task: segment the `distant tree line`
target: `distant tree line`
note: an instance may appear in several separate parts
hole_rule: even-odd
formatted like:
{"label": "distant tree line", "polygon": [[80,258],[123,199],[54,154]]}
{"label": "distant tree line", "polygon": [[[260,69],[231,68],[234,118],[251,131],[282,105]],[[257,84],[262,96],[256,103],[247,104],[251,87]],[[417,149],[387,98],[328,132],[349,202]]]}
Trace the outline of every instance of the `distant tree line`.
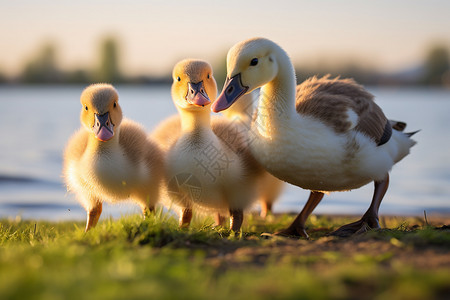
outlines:
{"label": "distant tree line", "polygon": [[424,75],[421,83],[431,85],[439,85],[443,84],[450,85],[450,67],[449,52],[447,48],[437,45],[439,46],[434,47],[429,51],[425,61],[424,68]]}
{"label": "distant tree line", "polygon": [[429,49],[423,62],[410,68],[391,73],[381,72],[365,67],[360,66],[354,63],[349,63],[340,67],[331,68],[327,65],[311,68],[297,68],[296,72],[297,76],[297,81],[301,82],[310,77],[315,75],[322,76],[328,74],[332,76],[339,76],[343,78],[353,78],[360,83],[374,85],[411,85],[434,86],[445,86],[450,87],[450,53],[448,49],[441,45],[435,45]]}
{"label": "distant tree line", "polygon": [[86,83],[94,81],[109,82],[113,83],[120,82],[124,79],[120,72],[118,58],[118,46],[116,41],[112,38],[107,38],[101,43],[99,64],[91,70],[79,69],[68,71],[63,71],[58,67],[57,60],[57,51],[56,46],[52,43],[48,43],[43,46],[30,61],[27,62],[22,72],[17,81],[30,84],[39,83]]}
{"label": "distant tree line", "polygon": [[11,82],[29,84],[56,84],[69,83],[86,84],[95,82],[118,83],[153,83],[157,84],[170,82],[172,76],[168,75],[160,77],[144,76],[131,77],[124,75],[121,70],[120,63],[119,43],[115,38],[107,37],[101,43],[99,51],[99,59],[92,69],[88,69],[78,68],[73,70],[67,71],[62,70],[58,65],[57,60],[57,47],[52,43],[47,43],[37,52],[33,58],[26,62],[21,74],[16,78],[9,78],[0,71],[0,83]]}
{"label": "distant tree line", "polygon": [[[45,44],[31,60],[27,62],[18,78],[10,78],[0,70],[0,83],[13,82],[31,84],[86,83],[97,82],[120,83],[135,83],[158,84],[171,82],[170,70],[164,75],[159,77],[144,75],[134,77],[126,76],[121,71],[120,62],[119,43],[114,37],[108,37],[103,40],[100,46],[98,62],[91,71],[83,68],[67,71],[62,71],[57,62],[57,50],[55,45],[51,43]],[[301,82],[314,75],[322,76],[328,74],[333,76],[350,77],[363,84],[382,85],[425,85],[450,86],[450,54],[448,49],[441,45],[435,45],[429,49],[422,64],[408,70],[402,70],[396,73],[382,73],[369,68],[365,68],[351,62],[339,67],[333,67],[322,65],[308,68],[304,66],[296,68],[297,81]],[[218,84],[220,88],[225,80],[226,68],[225,59],[221,59],[219,64],[213,64]]]}

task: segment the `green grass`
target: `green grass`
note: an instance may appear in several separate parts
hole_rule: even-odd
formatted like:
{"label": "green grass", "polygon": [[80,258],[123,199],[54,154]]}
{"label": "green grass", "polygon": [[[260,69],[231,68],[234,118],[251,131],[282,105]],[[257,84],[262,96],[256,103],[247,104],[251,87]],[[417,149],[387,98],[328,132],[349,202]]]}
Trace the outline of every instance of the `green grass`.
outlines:
{"label": "green grass", "polygon": [[345,217],[313,216],[308,223],[311,240],[295,240],[277,237],[268,239],[260,237],[261,232],[272,232],[289,224],[294,218],[289,215],[271,216],[265,221],[256,216],[248,216],[241,234],[237,236],[222,228],[214,228],[210,219],[195,218],[190,229],[179,229],[174,218],[159,211],[144,220],[139,216],[124,217],[119,220],[101,220],[96,228],[85,234],[83,222],[69,222],[55,223],[36,221],[0,221],[0,299],[293,299],[444,299],[450,294],[450,263],[448,258],[450,247],[450,231],[441,223],[428,226],[418,218],[387,218],[381,220],[387,228],[345,239],[327,237],[326,233],[351,220]]}

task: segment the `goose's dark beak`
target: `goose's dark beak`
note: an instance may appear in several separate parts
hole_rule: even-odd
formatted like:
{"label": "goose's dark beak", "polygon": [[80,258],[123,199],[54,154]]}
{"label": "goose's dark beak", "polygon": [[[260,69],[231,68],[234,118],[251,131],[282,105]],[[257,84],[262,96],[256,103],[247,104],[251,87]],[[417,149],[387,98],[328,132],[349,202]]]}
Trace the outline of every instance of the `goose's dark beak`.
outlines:
{"label": "goose's dark beak", "polygon": [[242,85],[241,78],[241,74],[239,73],[231,78],[227,78],[222,91],[219,96],[213,104],[211,108],[212,111],[217,113],[228,108],[243,95],[248,91],[248,87]]}

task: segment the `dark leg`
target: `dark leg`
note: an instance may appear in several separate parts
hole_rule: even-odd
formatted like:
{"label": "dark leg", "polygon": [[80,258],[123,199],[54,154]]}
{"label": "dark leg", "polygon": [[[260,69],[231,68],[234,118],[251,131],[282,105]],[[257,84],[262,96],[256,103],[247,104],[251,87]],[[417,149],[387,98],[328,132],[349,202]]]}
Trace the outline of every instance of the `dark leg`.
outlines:
{"label": "dark leg", "polygon": [[366,212],[359,221],[354,222],[343,226],[330,234],[332,235],[345,237],[357,233],[361,233],[366,232],[371,229],[380,228],[378,215],[378,211],[382,200],[388,188],[389,184],[389,174],[387,174],[384,180],[374,182],[375,188],[373,198],[370,206]]}
{"label": "dark leg", "polygon": [[320,192],[311,191],[310,195],[304,207],[300,213],[293,222],[288,228],[278,232],[274,233],[275,235],[288,236],[292,236],[309,238],[309,237],[305,230],[305,225],[306,221],[309,216],[320,202],[325,194]]}
{"label": "dark leg", "polygon": [[261,211],[260,215],[262,218],[266,218],[267,215],[272,212],[272,203],[267,202],[263,200],[259,203],[261,203]]}
{"label": "dark leg", "polygon": [[216,213],[214,217],[215,217],[215,225],[218,226],[224,226],[224,225],[226,222],[226,218],[222,215],[220,213]]}
{"label": "dark leg", "polygon": [[243,211],[241,210],[230,210],[230,229],[236,232],[238,232],[240,229],[243,222]]}
{"label": "dark leg", "polygon": [[180,217],[179,223],[181,228],[185,228],[189,227],[192,217],[192,209],[190,208],[184,208]]}
{"label": "dark leg", "polygon": [[143,206],[141,207],[144,218],[144,219],[152,213],[156,212],[155,211],[155,206]]}
{"label": "dark leg", "polygon": [[100,216],[102,212],[102,203],[100,202],[96,202],[95,206],[88,211],[87,214],[87,221],[85,231],[86,232],[92,228],[95,227],[98,222]]}

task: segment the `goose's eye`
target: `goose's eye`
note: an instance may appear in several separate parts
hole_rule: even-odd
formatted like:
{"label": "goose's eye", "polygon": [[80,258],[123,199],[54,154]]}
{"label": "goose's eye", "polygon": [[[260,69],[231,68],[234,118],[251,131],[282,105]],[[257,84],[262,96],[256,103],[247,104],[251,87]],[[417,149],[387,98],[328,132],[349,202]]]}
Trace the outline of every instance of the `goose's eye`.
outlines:
{"label": "goose's eye", "polygon": [[85,110],[88,111],[88,107],[89,106],[85,105]]}
{"label": "goose's eye", "polygon": [[181,79],[178,75],[177,80],[177,81],[181,81]]}
{"label": "goose's eye", "polygon": [[115,101],[113,107],[114,105],[114,109],[117,105],[117,103]]}
{"label": "goose's eye", "polygon": [[258,58],[253,58],[250,63],[250,66],[256,66],[258,63]]}

